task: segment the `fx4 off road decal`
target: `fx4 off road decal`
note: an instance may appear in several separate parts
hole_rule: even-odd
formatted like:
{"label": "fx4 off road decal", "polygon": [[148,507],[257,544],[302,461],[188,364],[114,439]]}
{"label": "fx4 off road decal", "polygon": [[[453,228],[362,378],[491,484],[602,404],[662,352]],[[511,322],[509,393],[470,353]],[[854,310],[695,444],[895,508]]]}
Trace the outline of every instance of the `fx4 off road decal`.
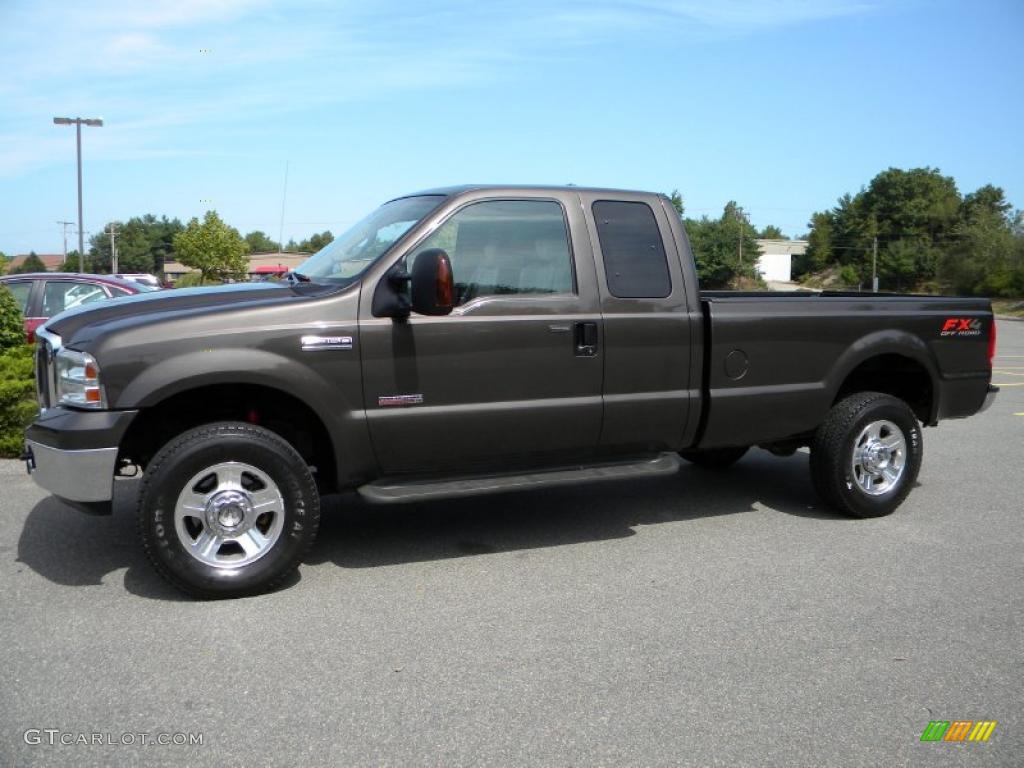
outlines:
{"label": "fx4 off road decal", "polygon": [[955,336],[961,337],[972,336],[980,336],[982,332],[982,320],[975,318],[947,318],[943,324],[940,336],[944,337]]}

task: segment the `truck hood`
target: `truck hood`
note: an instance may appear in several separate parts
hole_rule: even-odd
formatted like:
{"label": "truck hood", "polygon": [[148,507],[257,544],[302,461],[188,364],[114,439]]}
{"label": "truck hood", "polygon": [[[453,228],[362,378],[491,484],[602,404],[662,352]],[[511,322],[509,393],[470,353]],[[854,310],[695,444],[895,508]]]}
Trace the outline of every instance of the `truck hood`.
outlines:
{"label": "truck hood", "polygon": [[89,342],[107,326],[116,322],[119,328],[152,321],[156,316],[167,317],[173,313],[177,316],[192,316],[245,305],[275,305],[321,295],[338,290],[339,286],[308,283],[291,284],[273,283],[246,283],[211,287],[177,289],[138,294],[74,309],[58,314],[46,322],[45,329],[60,336],[66,344],[84,344]]}

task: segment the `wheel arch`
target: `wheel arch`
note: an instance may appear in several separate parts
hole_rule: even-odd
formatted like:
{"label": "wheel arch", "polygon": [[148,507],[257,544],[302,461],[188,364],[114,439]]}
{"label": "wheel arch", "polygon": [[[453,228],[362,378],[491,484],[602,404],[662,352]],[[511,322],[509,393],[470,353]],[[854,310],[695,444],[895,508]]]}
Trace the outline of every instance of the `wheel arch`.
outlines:
{"label": "wheel arch", "polygon": [[160,397],[153,397],[133,420],[121,441],[119,458],[143,468],[161,447],[174,437],[191,428],[218,421],[237,421],[259,425],[279,435],[295,448],[311,466],[315,466],[317,483],[322,492],[332,492],[338,488],[340,480],[339,474],[345,447],[337,444],[327,423],[309,404],[295,394],[267,384],[247,382],[237,383],[193,381],[190,386],[178,387]]}
{"label": "wheel arch", "polygon": [[931,426],[937,421],[939,381],[938,368],[928,347],[921,339],[907,332],[890,330],[865,336],[850,346],[840,357],[833,369],[827,388],[831,396],[830,401],[833,406],[846,397],[857,392],[874,391],[889,394],[906,402],[921,422]]}

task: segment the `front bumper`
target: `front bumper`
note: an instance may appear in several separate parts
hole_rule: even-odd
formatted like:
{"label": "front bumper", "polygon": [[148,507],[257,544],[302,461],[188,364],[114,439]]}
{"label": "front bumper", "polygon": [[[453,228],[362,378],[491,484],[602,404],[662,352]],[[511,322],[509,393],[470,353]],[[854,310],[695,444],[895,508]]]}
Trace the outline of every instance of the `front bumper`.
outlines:
{"label": "front bumper", "polygon": [[113,480],[118,451],[117,447],[96,449],[64,450],[44,445],[27,439],[25,460],[30,474],[39,486],[62,499],[81,502],[102,502],[112,500]]}
{"label": "front bumper", "polygon": [[138,411],[80,411],[59,407],[45,410],[26,430],[26,466],[37,485],[81,510],[99,514],[109,513],[113,494],[113,484],[121,439]]}

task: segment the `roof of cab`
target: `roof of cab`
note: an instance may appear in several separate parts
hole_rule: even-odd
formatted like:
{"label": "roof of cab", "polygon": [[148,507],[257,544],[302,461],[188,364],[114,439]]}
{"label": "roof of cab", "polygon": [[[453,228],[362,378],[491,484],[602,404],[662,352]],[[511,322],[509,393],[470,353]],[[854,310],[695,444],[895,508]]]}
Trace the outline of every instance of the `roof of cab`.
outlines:
{"label": "roof of cab", "polygon": [[404,195],[399,198],[427,195],[442,195],[451,196],[468,192],[492,190],[504,192],[534,192],[538,191],[625,194],[638,194],[642,195],[659,194],[641,190],[633,190],[599,187],[590,187],[570,185],[540,185],[518,184],[467,184],[453,186],[434,188]]}

